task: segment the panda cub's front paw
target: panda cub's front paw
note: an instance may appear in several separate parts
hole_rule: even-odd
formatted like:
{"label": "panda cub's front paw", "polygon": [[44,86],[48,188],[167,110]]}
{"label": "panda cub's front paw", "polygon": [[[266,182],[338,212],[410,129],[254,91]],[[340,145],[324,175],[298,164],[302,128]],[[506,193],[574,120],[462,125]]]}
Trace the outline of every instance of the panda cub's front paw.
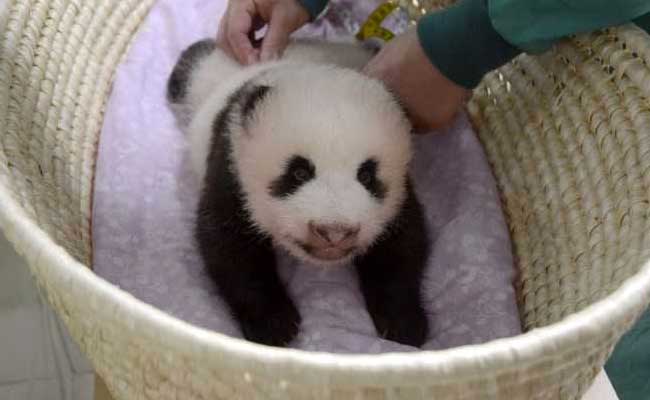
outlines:
{"label": "panda cub's front paw", "polygon": [[298,333],[301,321],[301,316],[293,303],[289,300],[277,303],[266,305],[257,310],[254,315],[246,316],[239,321],[243,335],[247,340],[261,344],[283,347],[289,344],[295,337]]}
{"label": "panda cub's front paw", "polygon": [[415,307],[406,310],[392,309],[386,309],[379,312],[372,316],[378,335],[385,339],[397,342],[401,344],[417,347],[422,346],[426,340],[428,335],[428,322],[425,314],[421,307]]}

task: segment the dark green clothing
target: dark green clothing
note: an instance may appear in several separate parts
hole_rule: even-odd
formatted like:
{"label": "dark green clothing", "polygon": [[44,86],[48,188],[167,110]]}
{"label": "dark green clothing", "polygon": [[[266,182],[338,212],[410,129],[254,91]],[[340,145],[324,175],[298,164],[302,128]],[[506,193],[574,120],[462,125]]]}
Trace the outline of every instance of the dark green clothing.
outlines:
{"label": "dark green clothing", "polygon": [[650,1],[644,0],[463,0],[448,9],[426,15],[418,23],[419,40],[432,63],[438,67],[445,76],[462,86],[472,88],[476,86],[484,74],[504,64],[522,52],[537,53],[545,51],[558,40],[569,35],[586,32],[634,21],[650,32]]}
{"label": "dark green clothing", "polygon": [[508,42],[528,53],[538,53],[548,49],[555,41],[568,35],[592,31],[602,28],[627,23],[646,14],[650,13],[650,1],[646,0],[488,0],[490,18],[495,29]]}
{"label": "dark green clothing", "polygon": [[642,317],[628,333],[626,333],[617,345],[612,355],[606,364],[605,369],[609,377],[620,400],[639,400],[648,399],[650,392],[650,309],[648,309]]}
{"label": "dark green clothing", "polygon": [[[569,35],[627,23],[634,22],[650,33],[650,0],[461,0],[452,7],[428,14],[419,20],[417,30],[420,43],[431,62],[446,76],[459,85],[470,88],[474,88],[486,73],[504,64],[522,52],[535,53],[543,52],[558,40]],[[313,18],[317,17],[327,5],[327,0],[300,0]]]}
{"label": "dark green clothing", "polygon": [[328,3],[328,0],[299,0],[303,6],[308,12],[312,20],[316,19],[326,7]]}
{"label": "dark green clothing", "polygon": [[429,59],[440,71],[444,75],[461,86],[471,88],[475,87],[486,73],[504,64],[521,53],[521,50],[508,42],[494,29],[489,16],[486,0],[461,0],[453,6],[439,12],[431,13],[423,17],[418,23],[417,30],[420,43]]}

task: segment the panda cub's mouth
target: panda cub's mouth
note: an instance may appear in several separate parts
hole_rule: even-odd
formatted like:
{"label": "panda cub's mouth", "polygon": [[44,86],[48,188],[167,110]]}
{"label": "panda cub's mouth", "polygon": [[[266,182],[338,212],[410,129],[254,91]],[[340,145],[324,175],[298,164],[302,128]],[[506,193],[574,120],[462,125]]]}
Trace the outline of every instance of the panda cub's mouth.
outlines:
{"label": "panda cub's mouth", "polygon": [[331,223],[318,223],[311,221],[307,224],[307,228],[304,237],[298,238],[292,235],[288,235],[285,237],[292,246],[294,255],[305,260],[316,264],[327,265],[342,264],[347,261],[359,251],[361,243],[359,239],[359,234],[361,230],[361,224]]}
{"label": "panda cub's mouth", "polygon": [[334,246],[329,246],[317,247],[294,239],[294,243],[299,247],[310,257],[317,261],[321,262],[334,263],[346,260],[357,250],[357,246],[340,247]]}

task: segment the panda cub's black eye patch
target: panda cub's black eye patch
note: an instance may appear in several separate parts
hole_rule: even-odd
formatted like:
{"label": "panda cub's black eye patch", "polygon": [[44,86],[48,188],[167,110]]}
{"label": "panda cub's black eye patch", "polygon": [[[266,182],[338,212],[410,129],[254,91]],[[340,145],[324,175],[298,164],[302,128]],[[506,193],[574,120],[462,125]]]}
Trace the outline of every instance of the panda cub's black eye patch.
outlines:
{"label": "panda cub's black eye patch", "polygon": [[280,198],[289,196],[293,194],[304,184],[315,178],[316,169],[311,161],[301,156],[295,155],[287,163],[283,174],[274,180],[270,185],[269,189],[272,196]]}
{"label": "panda cub's black eye patch", "polygon": [[378,199],[383,199],[386,194],[386,186],[378,177],[378,163],[375,159],[371,158],[362,163],[357,170],[357,179],[362,186],[373,196]]}

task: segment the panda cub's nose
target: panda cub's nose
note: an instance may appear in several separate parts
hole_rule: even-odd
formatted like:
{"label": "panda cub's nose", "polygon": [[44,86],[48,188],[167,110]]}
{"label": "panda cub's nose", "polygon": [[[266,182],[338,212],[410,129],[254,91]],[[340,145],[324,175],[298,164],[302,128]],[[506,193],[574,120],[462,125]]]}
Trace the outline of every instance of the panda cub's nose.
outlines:
{"label": "panda cub's nose", "polygon": [[332,246],[348,246],[355,243],[360,229],[360,225],[334,224],[317,224],[312,221],[309,224],[310,233],[316,240]]}

